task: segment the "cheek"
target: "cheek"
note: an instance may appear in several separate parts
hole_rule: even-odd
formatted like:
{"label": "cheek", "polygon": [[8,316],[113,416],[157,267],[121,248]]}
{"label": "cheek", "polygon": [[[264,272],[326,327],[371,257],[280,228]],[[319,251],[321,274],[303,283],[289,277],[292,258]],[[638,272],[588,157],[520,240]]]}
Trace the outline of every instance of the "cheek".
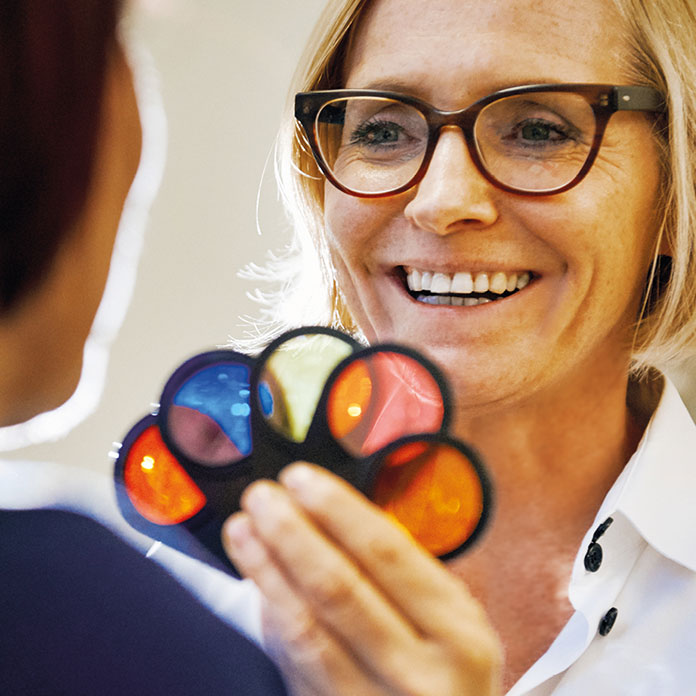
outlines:
{"label": "cheek", "polygon": [[399,201],[388,199],[366,199],[345,195],[327,184],[324,200],[324,220],[326,245],[335,271],[335,277],[343,307],[370,342],[376,341],[379,334],[379,328],[389,321],[380,290],[380,284],[383,280],[382,267],[385,246],[389,245],[393,226],[403,208]]}
{"label": "cheek", "polygon": [[394,214],[393,207],[383,200],[367,199],[346,195],[327,183],[325,191],[324,218],[327,244],[338,271],[343,264],[350,272],[355,272],[361,267],[369,267],[375,249],[384,238],[384,232],[389,226]]}

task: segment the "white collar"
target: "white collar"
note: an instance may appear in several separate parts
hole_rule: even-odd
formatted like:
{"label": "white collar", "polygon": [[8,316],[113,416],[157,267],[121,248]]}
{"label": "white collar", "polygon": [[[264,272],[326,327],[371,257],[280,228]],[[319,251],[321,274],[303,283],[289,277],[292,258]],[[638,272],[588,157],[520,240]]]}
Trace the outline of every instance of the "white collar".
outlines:
{"label": "white collar", "polygon": [[696,528],[696,506],[693,501],[696,490],[696,426],[672,382],[666,377],[659,402],[636,450],[607,496],[598,516],[599,524],[613,513],[622,513],[630,521],[642,538],[660,554],[696,572],[696,540],[693,533]]}

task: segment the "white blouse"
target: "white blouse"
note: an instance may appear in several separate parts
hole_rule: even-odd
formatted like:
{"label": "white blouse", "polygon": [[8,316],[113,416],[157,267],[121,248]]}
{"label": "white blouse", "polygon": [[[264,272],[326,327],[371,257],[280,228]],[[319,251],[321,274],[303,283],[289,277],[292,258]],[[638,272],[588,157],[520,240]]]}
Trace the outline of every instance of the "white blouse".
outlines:
{"label": "white blouse", "polygon": [[[672,383],[665,379],[664,390],[638,448],[607,495],[576,556],[569,587],[569,598],[576,611],[548,650],[514,685],[506,696],[670,696],[696,694],[696,426]],[[589,548],[594,538],[601,549]],[[611,517],[612,523],[602,526]]]}

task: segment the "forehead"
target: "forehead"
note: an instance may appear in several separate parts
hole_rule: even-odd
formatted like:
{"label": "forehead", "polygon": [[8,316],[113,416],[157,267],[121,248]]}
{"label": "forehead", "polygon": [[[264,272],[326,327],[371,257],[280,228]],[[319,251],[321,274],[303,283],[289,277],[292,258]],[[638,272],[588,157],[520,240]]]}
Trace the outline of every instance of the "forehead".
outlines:
{"label": "forehead", "polygon": [[429,92],[455,87],[457,95],[463,90],[477,97],[502,87],[537,82],[622,82],[627,56],[620,19],[610,0],[453,0],[372,0],[360,20],[347,59],[344,72],[347,87],[384,86],[410,88],[426,98]]}

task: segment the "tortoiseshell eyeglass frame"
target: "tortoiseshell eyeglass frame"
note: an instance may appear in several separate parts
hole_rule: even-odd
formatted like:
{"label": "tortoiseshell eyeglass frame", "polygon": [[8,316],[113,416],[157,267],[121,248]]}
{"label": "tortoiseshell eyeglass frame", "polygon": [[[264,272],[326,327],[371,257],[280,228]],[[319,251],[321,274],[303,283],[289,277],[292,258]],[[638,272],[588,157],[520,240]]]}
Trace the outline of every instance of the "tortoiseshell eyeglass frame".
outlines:
{"label": "tortoiseshell eyeglass frame", "polygon": [[[424,177],[437,144],[441,129],[446,126],[458,126],[462,131],[472,160],[482,175],[497,188],[507,192],[528,196],[543,196],[564,192],[577,185],[588,173],[596,158],[610,117],[618,111],[662,112],[666,110],[664,96],[656,89],[645,86],[626,86],[603,84],[560,84],[552,83],[513,87],[494,92],[459,111],[442,111],[415,97],[395,92],[365,89],[351,89],[316,91],[299,93],[295,95],[295,116],[301,125],[318,166],[330,183],[344,193],[363,198],[378,198],[399,194],[415,186]],[[566,93],[577,94],[585,99],[594,113],[596,127],[592,143],[583,166],[571,180],[551,189],[521,189],[501,182],[487,170],[476,145],[474,128],[478,116],[484,108],[501,99],[532,93]],[[421,165],[408,181],[396,188],[377,192],[354,191],[338,181],[322,154],[316,135],[317,117],[323,107],[333,101],[351,97],[368,97],[394,100],[417,109],[423,116],[428,126],[428,141]]]}

